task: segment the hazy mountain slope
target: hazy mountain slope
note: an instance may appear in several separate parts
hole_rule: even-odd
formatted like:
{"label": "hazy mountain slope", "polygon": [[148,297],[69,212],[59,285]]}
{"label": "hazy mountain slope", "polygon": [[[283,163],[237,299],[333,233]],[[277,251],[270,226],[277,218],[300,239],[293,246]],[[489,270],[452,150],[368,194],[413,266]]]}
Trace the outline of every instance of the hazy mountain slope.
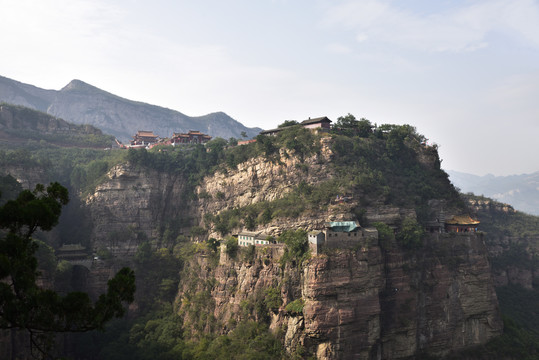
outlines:
{"label": "hazy mountain slope", "polygon": [[41,89],[32,85],[25,84],[2,76],[0,76],[0,101],[3,102],[29,107],[41,111],[47,111],[47,108],[54,99],[56,91],[52,90],[47,90]]}
{"label": "hazy mountain slope", "polygon": [[471,192],[477,195],[483,195],[497,200],[501,202],[510,204],[516,209],[530,214],[539,215],[539,172],[528,174],[505,176],[498,176],[490,175],[480,176],[454,171],[447,171],[450,176],[451,181],[465,193]]}
{"label": "hazy mountain slope", "polygon": [[170,136],[174,132],[186,132],[190,130],[199,130],[210,135],[226,138],[235,137],[240,138],[243,131],[250,137],[257,135],[261,129],[257,128],[248,128],[230,117],[224,113],[219,112],[197,117],[191,117],[177,111],[140,102],[128,100],[102,90],[79,80],[73,80],[60,91],[50,90],[45,90],[0,76],[0,101],[21,105],[40,110],[77,124],[90,124],[123,140],[129,139],[139,130],[150,130],[162,137]]}
{"label": "hazy mountain slope", "polygon": [[51,145],[63,147],[98,148],[110,147],[114,140],[112,136],[103,134],[101,130],[91,125],[78,125],[70,123],[40,111],[18,105],[0,104],[0,148],[12,149],[22,147],[36,146],[39,142],[39,146],[47,146]]}

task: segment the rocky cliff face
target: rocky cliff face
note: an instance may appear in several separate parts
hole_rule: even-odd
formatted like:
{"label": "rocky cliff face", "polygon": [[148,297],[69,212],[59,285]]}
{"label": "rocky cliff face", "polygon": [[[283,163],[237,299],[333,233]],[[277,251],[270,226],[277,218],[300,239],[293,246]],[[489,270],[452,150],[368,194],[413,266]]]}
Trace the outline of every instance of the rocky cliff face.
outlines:
{"label": "rocky cliff face", "polygon": [[[181,311],[186,317],[188,327],[197,321],[188,300],[195,294],[206,293],[213,301],[208,307],[215,321],[214,332],[226,331],[229,324],[239,321],[250,312],[260,321],[265,321],[256,310],[264,300],[269,288],[274,288],[280,296],[281,305],[271,313],[270,327],[280,334],[289,352],[302,348],[319,359],[406,359],[421,353],[437,356],[485,342],[501,333],[502,327],[484,243],[480,235],[453,235],[430,235],[423,249],[409,253],[394,247],[384,252],[375,241],[367,242],[357,249],[332,249],[310,258],[301,269],[290,264],[283,267],[278,263],[283,251],[278,248],[258,248],[253,257],[232,259],[222,252],[219,264],[213,267],[207,257],[196,257],[188,266],[188,272],[197,275],[184,278],[178,296]],[[304,306],[301,314],[286,311],[286,305],[297,299],[302,299]],[[206,332],[213,327],[205,325]]]}
{"label": "rocky cliff face", "polygon": [[[186,265],[177,297],[188,331],[225,332],[246,316],[253,316],[260,321],[268,321],[272,329],[279,334],[290,353],[302,348],[320,359],[404,359],[423,353],[439,356],[487,341],[501,333],[502,327],[486,249],[482,236],[474,234],[435,234],[428,237],[420,250],[407,251],[392,243],[381,248],[377,241],[369,241],[351,249],[328,249],[306,261],[303,267],[289,263],[283,266],[279,261],[284,251],[280,246],[259,249],[253,254],[232,259],[223,250],[217,265],[208,256],[198,256]],[[156,225],[162,218],[181,216],[187,202],[182,201],[183,182],[180,177],[144,170],[125,164],[111,170],[106,181],[85,201],[91,210],[94,226],[94,237],[98,246],[111,246],[110,233],[131,228],[152,238],[156,236]],[[316,184],[331,178],[333,174],[327,163],[332,155],[326,146],[321,152],[302,163],[291,155],[280,163],[267,162],[260,158],[251,160],[232,170],[207,177],[196,190],[200,200],[191,203],[188,212],[202,223],[204,215],[280,197],[302,181]],[[350,202],[334,205],[318,213],[305,214],[296,219],[272,221],[265,230],[276,233],[285,229],[320,229],[327,219],[346,219],[358,200],[352,198]],[[396,224],[405,217],[415,216],[414,210],[388,206],[371,206],[365,213],[368,220]],[[269,320],[257,309],[271,287],[280,296],[280,305],[270,311]],[[300,314],[287,311],[286,306],[299,298],[304,304]],[[129,240],[119,247],[124,254],[133,253],[138,242]],[[205,309],[195,308],[190,301],[194,296],[204,299]],[[210,231],[209,236],[218,236]]]}
{"label": "rocky cliff face", "polygon": [[46,184],[50,183],[50,177],[44,169],[40,167],[36,166],[31,169],[21,165],[11,165],[3,168],[1,173],[6,175],[10,175],[18,181],[21,185],[23,189],[34,189],[37,183]]}
{"label": "rocky cliff face", "polygon": [[178,176],[135,167],[127,163],[113,167],[107,174],[107,180],[97,187],[94,193],[86,198],[86,204],[89,208],[94,226],[92,237],[95,248],[109,248],[115,253],[127,256],[133,254],[140,241],[140,234],[149,239],[157,237],[158,226],[168,219],[176,219],[181,215],[187,201],[183,196],[184,184],[182,178]]}
{"label": "rocky cliff face", "polygon": [[[251,205],[264,201],[272,201],[291,191],[302,181],[314,186],[334,177],[333,169],[328,164],[332,155],[327,140],[323,140],[320,153],[310,156],[302,161],[285,150],[281,150],[281,161],[267,161],[260,157],[255,158],[238,165],[237,169],[224,172],[218,172],[212,176],[206,177],[196,190],[199,200],[193,209],[201,221],[205,214],[216,214],[224,210]],[[292,220],[289,225],[294,228],[301,227],[305,229],[319,228],[333,215],[346,213],[356,203],[352,201],[336,210],[334,206],[327,211],[318,212],[314,214],[304,214],[301,218]],[[280,221],[268,224],[266,229],[269,233],[288,228],[286,220],[278,219]],[[209,236],[218,236],[217,232],[211,232]]]}
{"label": "rocky cliff face", "polygon": [[517,211],[510,205],[485,198],[472,198],[467,199],[470,206],[478,215],[482,222],[481,226],[487,230],[487,245],[489,256],[491,260],[493,278],[495,286],[518,285],[531,290],[539,284],[539,270],[537,270],[537,254],[539,250],[539,234],[537,230],[537,218]]}

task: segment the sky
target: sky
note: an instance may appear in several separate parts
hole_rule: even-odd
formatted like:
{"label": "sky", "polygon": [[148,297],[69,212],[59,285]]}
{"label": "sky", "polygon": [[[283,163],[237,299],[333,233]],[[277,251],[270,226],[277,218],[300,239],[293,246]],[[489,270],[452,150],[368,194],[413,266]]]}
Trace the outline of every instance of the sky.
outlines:
{"label": "sky", "polygon": [[166,107],[194,117],[221,110],[248,127],[273,128],[286,120],[304,120],[310,117],[328,116],[333,121],[349,113],[377,124],[410,124],[438,146],[443,168],[479,175],[504,175],[528,173],[539,171],[539,69],[539,0],[151,0],[0,0],[3,15],[0,24],[0,75],[43,88],[59,90],[75,78],[125,98]]}

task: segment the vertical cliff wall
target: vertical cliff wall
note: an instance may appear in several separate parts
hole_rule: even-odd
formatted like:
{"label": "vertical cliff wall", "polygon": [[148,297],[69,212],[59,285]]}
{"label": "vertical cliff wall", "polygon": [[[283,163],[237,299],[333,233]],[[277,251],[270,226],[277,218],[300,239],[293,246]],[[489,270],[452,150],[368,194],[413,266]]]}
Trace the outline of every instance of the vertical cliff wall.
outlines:
{"label": "vertical cliff wall", "polygon": [[[247,313],[258,321],[268,321],[272,329],[281,335],[288,351],[293,352],[299,347],[321,359],[406,359],[422,353],[434,356],[441,356],[483,343],[501,334],[502,324],[490,272],[485,246],[480,235],[435,234],[427,238],[423,248],[408,252],[396,247],[383,250],[374,240],[355,249],[329,249],[307,260],[302,268],[280,264],[281,253],[275,248],[257,248],[253,257],[247,259],[239,255],[235,261],[222,252],[218,265],[211,265],[207,257],[195,257],[188,267],[190,272],[198,275],[196,281],[192,276],[182,279],[178,296],[180,311],[187,319],[187,325],[193,322],[191,304],[185,300],[204,291],[212,301],[208,308],[215,320],[214,331],[226,332],[230,324],[245,319]],[[273,287],[280,294],[281,306],[270,312],[271,316],[267,319],[257,311],[257,304],[263,303],[268,289]],[[287,310],[287,305],[300,298],[304,305],[300,315]],[[212,326],[201,326],[207,332]]]}
{"label": "vertical cliff wall", "polygon": [[181,176],[141,168],[125,163],[113,167],[107,174],[107,179],[95,189],[95,192],[86,198],[86,205],[90,210],[93,224],[92,237],[94,248],[109,248],[119,255],[132,256],[138,245],[140,238],[139,234],[143,234],[150,239],[157,237],[158,226],[166,222],[178,219],[184,213],[189,202],[184,196],[185,184]]}

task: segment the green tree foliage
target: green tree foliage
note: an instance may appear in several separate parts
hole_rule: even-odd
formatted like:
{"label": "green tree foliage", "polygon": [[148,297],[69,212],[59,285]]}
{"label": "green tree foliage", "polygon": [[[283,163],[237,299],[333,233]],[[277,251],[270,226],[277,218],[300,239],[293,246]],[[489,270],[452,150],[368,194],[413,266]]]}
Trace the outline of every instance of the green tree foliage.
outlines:
{"label": "green tree foliage", "polygon": [[283,131],[279,132],[276,138],[278,146],[284,148],[291,150],[299,157],[303,160],[305,156],[307,156],[319,151],[320,147],[316,137],[310,130],[300,126],[292,126],[284,129]]}
{"label": "green tree foliage", "polygon": [[421,247],[422,243],[422,237],[424,234],[424,229],[414,218],[408,217],[403,220],[401,225],[400,230],[396,235],[396,239],[398,243],[405,248],[410,249],[417,248]]}
{"label": "green tree foliage", "polygon": [[276,158],[279,150],[277,144],[276,146],[274,137],[262,135],[258,135],[256,139],[256,143],[257,153],[260,153],[264,155],[266,159],[272,160]]}
{"label": "green tree foliage", "polygon": [[267,309],[271,311],[276,312],[282,304],[282,300],[280,290],[278,287],[270,287],[265,290],[265,295],[264,302],[266,306]]}
{"label": "green tree foliage", "polygon": [[407,125],[381,125],[373,128],[372,134],[367,137],[335,134],[332,149],[335,154],[333,161],[338,177],[345,191],[350,193],[359,194],[362,206],[366,206],[373,202],[391,204],[399,206],[415,206],[420,221],[425,221],[427,203],[429,199],[445,199],[450,205],[463,208],[463,204],[456,189],[452,186],[446,173],[441,169],[436,147],[425,146],[425,138],[416,132],[414,127]]}
{"label": "green tree foliage", "polygon": [[283,128],[292,126],[299,125],[299,122],[294,120],[285,120],[284,122],[278,125],[278,128]]}
{"label": "green tree foliage", "polygon": [[208,248],[212,251],[215,252],[218,250],[219,246],[219,241],[216,239],[212,237],[208,239],[206,243],[207,243]]}
{"label": "green tree foliage", "polygon": [[226,251],[227,255],[231,257],[231,258],[235,258],[237,254],[239,247],[237,238],[231,237],[229,237],[226,241],[225,243],[226,247]]}
{"label": "green tree foliage", "polygon": [[4,204],[6,201],[14,199],[22,190],[22,188],[18,181],[10,175],[0,176],[0,205]]}
{"label": "green tree foliage", "polygon": [[285,308],[286,311],[294,315],[298,315],[303,313],[304,304],[304,300],[301,298],[299,298],[287,304]]}
{"label": "green tree foliage", "polygon": [[163,248],[154,250],[150,242],[146,241],[139,246],[135,255],[135,269],[137,273],[138,304],[143,311],[147,311],[160,302],[172,302],[176,293],[179,280],[179,274],[182,263],[169,249]]}
{"label": "green tree foliage", "polygon": [[373,226],[377,229],[378,233],[378,237],[380,246],[384,249],[388,249],[390,246],[391,242],[395,236],[393,231],[387,224],[380,222],[376,222],[371,225]]}
{"label": "green tree foliage", "polygon": [[334,126],[333,133],[339,134],[347,136],[358,136],[364,138],[368,137],[373,135],[373,126],[370,121],[364,118],[357,120],[355,116],[349,113],[345,116],[342,116],[338,118]]}
{"label": "green tree foliage", "polygon": [[300,265],[309,255],[309,249],[307,236],[307,232],[301,228],[297,230],[286,230],[278,237],[277,241],[285,243],[286,247],[285,252],[281,259],[282,263],[291,262],[294,264]]}
{"label": "green tree foliage", "polygon": [[22,191],[15,200],[10,200],[0,207],[0,228],[4,230],[0,243],[0,278],[5,280],[0,283],[0,328],[27,330],[31,336],[32,344],[44,352],[51,350],[45,347],[51,341],[53,332],[82,332],[103,327],[105,323],[115,317],[122,317],[125,311],[122,303],[134,301],[135,282],[134,273],[128,268],[123,268],[113,279],[109,280],[107,293],[100,296],[94,305],[86,293],[74,292],[61,296],[52,290],[38,287],[36,281],[39,274],[37,270],[38,263],[35,255],[38,249],[38,243],[32,239],[32,235],[38,230],[50,231],[58,222],[62,207],[68,202],[68,190],[57,183],[52,183],[46,188],[38,183],[34,191],[26,190]]}

